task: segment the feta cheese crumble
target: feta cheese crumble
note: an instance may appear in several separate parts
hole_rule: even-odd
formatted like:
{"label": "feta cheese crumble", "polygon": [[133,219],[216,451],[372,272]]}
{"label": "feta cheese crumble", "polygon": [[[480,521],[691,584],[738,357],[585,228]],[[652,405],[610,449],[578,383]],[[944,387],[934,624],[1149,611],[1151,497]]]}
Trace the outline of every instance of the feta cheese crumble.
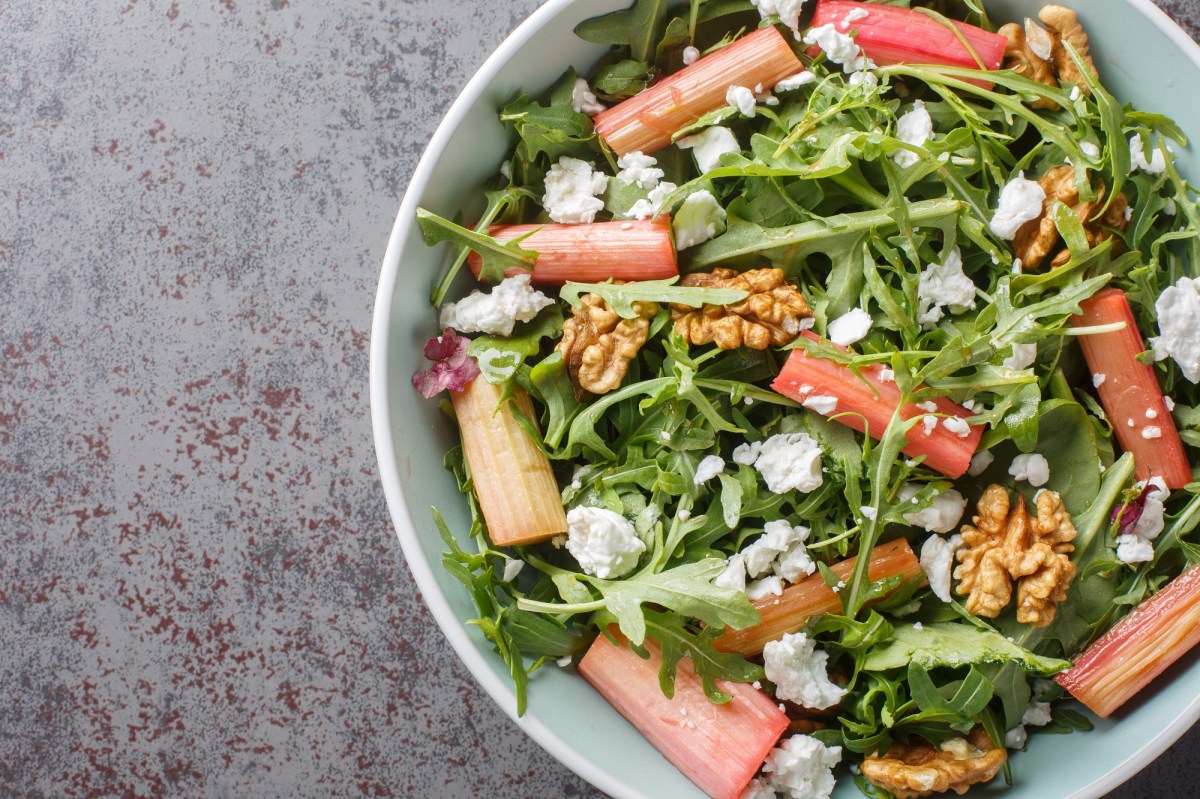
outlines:
{"label": "feta cheese crumble", "polygon": [[731,85],[726,92],[726,103],[730,106],[736,109],[743,115],[752,119],[756,113],[756,103],[754,91],[746,87],[738,85]]}
{"label": "feta cheese crumble", "polygon": [[1045,457],[1037,453],[1016,455],[1009,468],[1008,472],[1016,481],[1028,481],[1032,486],[1039,487],[1047,483],[1049,479],[1049,466]]}
{"label": "feta cheese crumble", "polygon": [[646,548],[645,544],[638,538],[633,524],[619,514],[607,509],[588,506],[577,506],[567,513],[568,530],[566,549],[577,560],[584,571],[602,579],[611,579],[625,575],[636,567],[639,558]]}
{"label": "feta cheese crumble", "polygon": [[805,0],[751,0],[752,4],[758,9],[761,19],[770,16],[775,16],[798,37],[799,21],[799,16]]}
{"label": "feta cheese crumble", "polygon": [[741,550],[747,576],[757,579],[769,573],[792,582],[816,571],[816,565],[807,551],[805,543],[810,533],[809,528],[801,525],[794,526],[783,519],[765,523],[763,535]]}
{"label": "feta cheese crumble", "polygon": [[696,62],[700,57],[700,52],[696,47],[688,45],[690,46],[685,47],[682,54],[682,60],[685,65],[690,65]]}
{"label": "feta cheese crumble", "polygon": [[726,213],[708,189],[691,193],[678,208],[672,221],[675,247],[680,250],[708,241],[724,230],[726,221]]}
{"label": "feta cheese crumble", "polygon": [[752,780],[747,792],[768,791],[767,795],[759,792],[758,796],[782,796],[788,799],[828,799],[836,784],[832,770],[840,762],[842,747],[827,747],[817,739],[803,734],[795,734],[785,740],[768,754],[763,766],[763,776]]}
{"label": "feta cheese crumble", "polygon": [[919,303],[917,321],[923,325],[935,325],[944,315],[946,306],[953,312],[960,312],[964,309],[971,309],[975,307],[976,285],[963,273],[961,253],[956,247],[949,252],[944,254],[942,264],[928,264],[920,276],[918,284],[918,299]]}
{"label": "feta cheese crumble", "polygon": [[802,405],[822,415],[827,416],[835,412],[837,407],[838,401],[837,397],[820,395],[812,395],[804,399]]}
{"label": "feta cheese crumble", "polygon": [[641,220],[655,216],[662,210],[667,198],[678,188],[675,184],[668,181],[660,181],[657,186],[650,190],[646,199],[640,199],[633,204],[625,214],[626,218]]}
{"label": "feta cheese crumble", "polygon": [[592,223],[596,213],[604,208],[604,202],[596,196],[603,193],[607,185],[607,175],[594,171],[591,163],[563,155],[550,169],[545,178],[545,193],[542,204],[551,220],[561,223]]}
{"label": "feta cheese crumble", "polygon": [[830,681],[827,672],[828,653],[816,648],[816,641],[810,639],[803,633],[786,633],[779,640],[766,643],[763,649],[764,670],[766,677],[776,685],[775,697],[786,701],[790,701],[811,709],[826,709],[838,703],[847,691]]}
{"label": "feta cheese crumble", "polygon": [[622,156],[618,157],[617,164],[621,171],[617,173],[616,178],[630,184],[635,184],[642,189],[651,190],[658,186],[660,180],[664,175],[664,171],[656,166],[657,162],[653,156],[646,155],[639,151],[635,151]]}
{"label": "feta cheese crumble", "polygon": [[1037,347],[1036,343],[1015,343],[1011,345],[1012,354],[1003,360],[1002,364],[1004,368],[1014,371],[1019,371],[1027,369],[1033,364],[1036,359],[1037,353]]}
{"label": "feta cheese crumble", "polygon": [[700,171],[705,173],[720,166],[720,156],[726,153],[739,153],[741,149],[736,137],[730,129],[722,126],[712,126],[696,134],[678,139],[676,143],[679,148],[691,150]]}
{"label": "feta cheese crumble", "polygon": [[1165,289],[1155,303],[1160,334],[1150,341],[1156,359],[1173,358],[1186,378],[1193,383],[1200,382],[1200,278],[1181,277],[1176,284]]}
{"label": "feta cheese crumble", "polygon": [[[904,514],[904,519],[911,525],[922,528],[930,532],[945,533],[955,529],[962,517],[967,501],[960,492],[951,488],[934,497],[928,506],[920,510]],[[898,495],[898,501],[903,502],[915,498],[921,487],[913,483],[906,483],[901,489]]]}
{"label": "feta cheese crumble", "polygon": [[795,90],[816,80],[816,75],[810,71],[804,70],[786,78],[776,83],[773,89],[776,92],[785,92]]}
{"label": "feta cheese crumble", "polygon": [[987,450],[977,453],[973,456],[968,469],[969,476],[977,476],[987,470],[994,461],[995,456],[992,452]]}
{"label": "feta cheese crumble", "polygon": [[553,300],[531,287],[529,274],[506,277],[487,294],[476,290],[460,301],[443,306],[439,318],[440,327],[451,328],[460,333],[484,333],[500,336],[510,336],[517,321],[531,321],[543,308],[555,304]]}
{"label": "feta cheese crumble", "polygon": [[766,441],[740,445],[732,454],[735,462],[753,466],[764,479],[769,490],[775,493],[782,493],[792,490],[808,493],[820,487],[823,481],[821,457],[822,453],[819,443],[807,433],[790,433],[771,436]]}
{"label": "feta cheese crumble", "polygon": [[860,49],[852,37],[838,31],[835,25],[831,23],[814,28],[808,31],[802,40],[805,44],[818,46],[825,54],[828,61],[841,65],[846,73],[854,71],[857,67],[857,62],[860,55]]}
{"label": "feta cheese crumble", "polygon": [[1105,382],[1107,378],[1105,374],[1102,373],[1092,374],[1092,383],[1094,388],[1099,388]]}
{"label": "feta cheese crumble", "polygon": [[510,559],[505,561],[503,572],[501,579],[505,582],[512,582],[525,566],[525,562],[520,559]]}
{"label": "feta cheese crumble", "polygon": [[1080,149],[1085,156],[1094,161],[1098,159],[1100,155],[1100,150],[1098,146],[1091,142],[1087,141],[1080,143]]}
{"label": "feta cheese crumble", "polygon": [[869,12],[862,8],[856,8],[849,11],[838,25],[843,30],[848,30],[853,23],[869,16]]}
{"label": "feta cheese crumble", "polygon": [[694,484],[699,485],[704,483],[724,472],[725,462],[723,458],[718,455],[709,455],[702,459],[697,466],[694,477]]}
{"label": "feta cheese crumble", "polygon": [[606,110],[606,106],[599,102],[584,78],[578,78],[573,88],[571,104],[574,111],[578,113],[584,113],[590,115],[594,115]]}
{"label": "feta cheese crumble", "polygon": [[1126,563],[1138,563],[1151,561],[1154,555],[1151,543],[1160,535],[1164,528],[1164,503],[1170,495],[1161,478],[1153,477],[1148,481],[1141,481],[1135,484],[1136,488],[1144,490],[1143,503],[1141,513],[1133,529],[1126,533],[1117,536],[1117,558]]}
{"label": "feta cheese crumble", "polygon": [[950,416],[942,419],[942,426],[948,431],[961,438],[965,438],[969,436],[971,432],[971,428],[969,424],[966,420],[956,416]]}
{"label": "feta cheese crumble", "polygon": [[936,535],[931,536],[922,544],[919,560],[920,565],[927,578],[931,592],[945,603],[951,603],[951,577],[955,554],[962,545],[962,536],[956,534],[946,539]]}
{"label": "feta cheese crumble", "polygon": [[[933,136],[932,120],[922,100],[915,100],[913,109],[907,112],[897,120],[896,133],[896,138],[902,142],[916,146],[921,146]],[[901,167],[906,168],[918,163],[919,157],[917,153],[901,149],[891,155],[895,163]]]}
{"label": "feta cheese crumble", "polygon": [[1135,134],[1129,138],[1131,169],[1136,170],[1140,169],[1151,174],[1161,174],[1166,170],[1165,157],[1161,148],[1149,144],[1149,150],[1143,144],[1139,135]]}
{"label": "feta cheese crumble", "polygon": [[1162,431],[1160,427],[1152,425],[1147,425],[1142,431],[1141,436],[1145,439],[1149,440],[1161,438],[1162,436]]}
{"label": "feta cheese crumble", "polygon": [[1004,186],[1000,193],[998,205],[990,224],[991,231],[1000,238],[1007,240],[1013,239],[1018,229],[1027,222],[1036,219],[1041,215],[1046,193],[1037,182],[1025,179],[1022,171]]}
{"label": "feta cheese crumble", "polygon": [[840,346],[848,346],[864,338],[871,329],[873,321],[871,315],[861,308],[854,308],[836,319],[829,323],[827,332],[829,340]]}

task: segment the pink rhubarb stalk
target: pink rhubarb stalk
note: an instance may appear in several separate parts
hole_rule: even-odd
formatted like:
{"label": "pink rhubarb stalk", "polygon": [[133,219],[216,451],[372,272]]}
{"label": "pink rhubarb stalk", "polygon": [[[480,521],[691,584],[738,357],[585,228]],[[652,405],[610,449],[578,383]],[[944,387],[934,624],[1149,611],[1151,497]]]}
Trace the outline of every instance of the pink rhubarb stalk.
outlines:
{"label": "pink rhubarb stalk", "polygon": [[677,666],[674,696],[670,700],[663,695],[658,680],[661,651],[654,639],[646,639],[644,645],[651,655],[646,661],[633,652],[624,638],[613,629],[618,645],[600,634],[578,665],[578,672],[654,745],[664,756],[707,795],[716,799],[738,799],[788,725],[789,719],[766,694],[748,684],[717,681],[720,689],[733,697],[725,704],[714,704],[705,696],[700,678],[693,671],[690,659],[682,659]]}

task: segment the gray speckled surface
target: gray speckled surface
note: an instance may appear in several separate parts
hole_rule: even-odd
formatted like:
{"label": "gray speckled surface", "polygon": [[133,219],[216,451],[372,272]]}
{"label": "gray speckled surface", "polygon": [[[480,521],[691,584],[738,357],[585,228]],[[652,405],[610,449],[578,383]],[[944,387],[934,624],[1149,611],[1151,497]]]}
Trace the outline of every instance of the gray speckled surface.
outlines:
{"label": "gray speckled surface", "polygon": [[[0,797],[276,796],[599,797],[524,737],[480,691],[456,660],[414,591],[377,486],[367,404],[368,333],[375,278],[399,197],[433,126],[467,76],[537,2],[521,0],[469,5],[423,0],[323,3],[282,0],[132,0],[127,4],[9,2],[0,9],[0,430]],[[1115,794],[1132,798],[1194,795],[1200,730]],[[1162,4],[1196,32],[1200,0],[1168,0]]]}

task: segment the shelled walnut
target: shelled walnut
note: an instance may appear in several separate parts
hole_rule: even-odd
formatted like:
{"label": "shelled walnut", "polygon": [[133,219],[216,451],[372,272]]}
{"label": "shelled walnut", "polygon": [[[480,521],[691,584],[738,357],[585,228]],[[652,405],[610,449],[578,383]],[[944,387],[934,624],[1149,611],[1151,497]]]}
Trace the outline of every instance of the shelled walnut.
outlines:
{"label": "shelled walnut", "polygon": [[1018,600],[1016,613],[1017,621],[1041,627],[1049,625],[1054,619],[1057,603],[1065,599],[1076,568],[1069,559],[1076,531],[1059,495],[1051,491],[1040,491],[1036,499],[1037,517],[1031,517],[1022,498],[1018,496],[1014,506],[1006,488],[994,483],[985,490],[979,501],[973,523],[962,527],[963,547],[958,553],[959,565],[953,574],[959,581],[956,593],[967,596],[966,609],[973,615],[996,618],[1011,601],[1013,581],[1017,581]]}
{"label": "shelled walnut", "polygon": [[[1003,67],[1043,84],[1055,87],[1059,81],[1074,84],[1085,96],[1090,94],[1087,83],[1063,43],[1069,43],[1094,75],[1096,70],[1089,51],[1088,38],[1073,10],[1057,5],[1047,5],[1037,14],[1044,27],[1027,18],[1023,27],[1016,23],[1008,23],[996,31],[1007,39]],[[1055,108],[1058,104],[1047,98],[1040,98],[1030,103],[1034,108]]]}
{"label": "shelled walnut", "polygon": [[951,738],[937,748],[926,742],[911,744],[893,743],[884,756],[876,754],[865,758],[861,766],[863,776],[873,784],[890,792],[898,799],[927,796],[952,790],[961,795],[972,785],[992,780],[1007,760],[1007,749],[995,746],[982,726],[976,726],[967,738]]}
{"label": "shelled walnut", "polygon": [[[1129,223],[1126,217],[1128,202],[1123,193],[1118,193],[1099,218],[1092,218],[1104,205],[1106,186],[1098,180],[1093,201],[1081,201],[1075,179],[1075,168],[1068,163],[1053,168],[1036,181],[1045,193],[1041,215],[1021,226],[1014,237],[1013,245],[1016,256],[1021,259],[1023,268],[1028,269],[1036,268],[1059,242],[1059,233],[1054,221],[1052,210],[1056,201],[1067,205],[1083,225],[1089,247],[1114,236],[1113,230],[1124,230]],[[1052,267],[1062,266],[1070,257],[1070,251],[1063,246],[1050,262]]]}
{"label": "shelled walnut", "polygon": [[604,394],[618,387],[627,373],[629,361],[635,358],[647,339],[651,321],[658,311],[657,303],[650,302],[636,302],[632,305],[638,316],[632,319],[621,319],[602,297],[589,293],[583,295],[571,318],[563,323],[563,336],[556,349],[561,351],[577,393]]}
{"label": "shelled walnut", "polygon": [[814,315],[804,298],[793,284],[787,282],[781,269],[773,268],[754,269],[740,274],[733,269],[719,268],[709,273],[693,273],[684,277],[679,285],[688,286],[735,289],[749,292],[749,296],[739,302],[726,305],[705,305],[698,309],[673,304],[671,308],[672,320],[678,333],[694,345],[714,343],[721,349],[734,349],[741,346],[760,350],[772,346],[783,346],[794,340],[802,330],[801,320]]}

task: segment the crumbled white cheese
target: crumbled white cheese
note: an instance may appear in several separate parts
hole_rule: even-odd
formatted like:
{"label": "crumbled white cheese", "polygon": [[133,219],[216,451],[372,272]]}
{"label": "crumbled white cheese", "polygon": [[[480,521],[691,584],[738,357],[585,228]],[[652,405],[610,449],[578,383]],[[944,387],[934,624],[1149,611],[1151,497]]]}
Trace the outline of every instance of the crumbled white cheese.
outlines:
{"label": "crumbled white cheese", "polygon": [[918,283],[918,299],[919,303],[917,321],[923,325],[935,325],[944,315],[943,307],[948,307],[952,313],[975,307],[976,285],[963,273],[961,253],[956,247],[949,252],[944,254],[942,264],[928,264],[920,276]]}
{"label": "crumbled white cheese", "polygon": [[870,330],[873,322],[871,315],[861,308],[854,308],[836,319],[829,323],[827,332],[829,340],[840,346],[848,346],[864,338]]}
{"label": "crumbled white cheese", "polygon": [[962,407],[973,414],[978,414],[982,406],[977,400],[971,399],[962,402]]}
{"label": "crumbled white cheese", "polygon": [[1032,343],[1013,343],[1011,346],[1012,350],[1012,354],[1003,360],[1002,365],[1007,369],[1015,371],[1020,371],[1029,368],[1035,362],[1037,355],[1037,344]]}
{"label": "crumbled white cheese", "polygon": [[1145,416],[1149,419],[1154,419],[1158,417],[1158,412],[1152,408],[1150,408],[1145,411]]}
{"label": "crumbled white cheese", "polygon": [[1174,359],[1185,377],[1193,383],[1200,382],[1200,278],[1181,277],[1176,284],[1164,290],[1155,303],[1160,334],[1150,341],[1156,360],[1162,360],[1169,356]]}
{"label": "crumbled white cheese", "polygon": [[512,582],[525,566],[525,562],[518,558],[505,560],[503,572],[501,579],[505,582]]}
{"label": "crumbled white cheese", "polygon": [[560,668],[565,668],[569,667],[572,663],[573,657],[569,655],[556,659],[556,665]]}
{"label": "crumbled white cheese", "polygon": [[926,435],[932,435],[938,424],[939,420],[937,416],[930,414],[923,417],[922,422],[924,429]]}
{"label": "crumbled white cheese", "polygon": [[956,551],[962,546],[962,535],[954,535],[947,539],[932,534],[922,545],[919,559],[920,565],[935,596],[947,603],[951,603],[951,574]]}
{"label": "crumbled white cheese", "polygon": [[1077,84],[1072,89],[1069,96],[1070,101],[1074,102],[1078,100],[1081,96],[1081,92]]}
{"label": "crumbled white cheese", "polygon": [[860,512],[863,517],[870,520],[876,520],[878,513],[877,508],[870,506],[860,506]]}
{"label": "crumbled white cheese", "polygon": [[554,300],[531,287],[529,274],[506,277],[488,293],[474,291],[463,300],[443,306],[439,317],[440,327],[451,328],[461,333],[480,332],[500,336],[510,336],[517,321],[532,320],[543,308],[554,304]]}
{"label": "crumbled white cheese", "polygon": [[746,587],[746,597],[752,601],[764,598],[770,595],[780,596],[783,590],[782,578],[777,575],[769,575],[769,576],[756,580]]}
{"label": "crumbled white cheese", "polygon": [[[904,518],[908,523],[931,532],[946,533],[957,527],[968,501],[956,490],[951,488],[934,497],[929,506],[918,511],[904,514]],[[915,483],[906,483],[901,489],[898,495],[898,501],[902,502],[914,498],[921,488]]]}
{"label": "crumbled white cheese", "polygon": [[1107,378],[1105,374],[1102,373],[1092,374],[1092,381],[1093,387],[1098,389],[1105,382]]}
{"label": "crumbled white cheese", "polygon": [[1021,454],[1014,457],[1008,471],[1014,479],[1020,481],[1024,480],[1036,487],[1044,485],[1049,479],[1049,466],[1045,457],[1037,453]]}
{"label": "crumbled white cheese", "polygon": [[718,455],[709,455],[702,459],[697,466],[694,477],[694,484],[699,485],[704,483],[724,472],[725,462],[723,458]]}
{"label": "crumbled white cheese", "polygon": [[1169,396],[1164,396],[1164,404],[1169,413],[1175,409],[1175,403],[1173,399]]}
{"label": "crumbled white cheese", "polygon": [[596,213],[604,208],[604,202],[596,196],[603,193],[607,185],[607,175],[594,171],[591,163],[563,155],[550,169],[545,178],[545,193],[542,204],[551,220],[561,223],[589,223],[593,221]]}
{"label": "crumbled white cheese", "polygon": [[727,559],[725,570],[713,580],[713,585],[742,592],[746,592],[746,570],[744,556],[738,552]]}
{"label": "crumbled white cheese", "polygon": [[776,83],[773,90],[776,92],[785,92],[795,90],[816,80],[816,74],[810,71],[803,70]]}
{"label": "crumbled white cheese", "polygon": [[779,799],[776,793],[770,786],[768,782],[762,779],[754,778],[750,783],[738,799]]}
{"label": "crumbled white cheese", "polygon": [[1116,552],[1117,558],[1123,562],[1131,564],[1151,561],[1154,556],[1152,545],[1148,541],[1132,534],[1117,535],[1117,548]]}
{"label": "crumbled white cheese", "polygon": [[855,8],[848,12],[839,24],[839,27],[843,30],[848,30],[853,23],[869,16],[869,12],[862,8]]}
{"label": "crumbled white cheese", "polygon": [[848,73],[854,71],[861,50],[852,37],[838,31],[835,25],[831,23],[808,30],[803,39],[804,44],[817,45],[825,54],[828,61],[843,66],[844,71]]}
{"label": "crumbled white cheese", "polygon": [[501,163],[499,170],[501,176],[507,180],[511,180],[512,175],[511,172],[512,163],[510,159],[507,159]]}
{"label": "crumbled white cheese", "polygon": [[971,433],[971,429],[970,425],[966,420],[956,416],[950,416],[942,419],[942,424],[945,429],[961,438],[967,438]]}
{"label": "crumbled white cheese", "polygon": [[1006,748],[1013,749],[1022,749],[1026,744],[1028,737],[1024,725],[1018,725],[1006,731],[1004,741]]}
{"label": "crumbled white cheese", "polygon": [[882,382],[895,383],[895,371],[889,368],[882,368],[878,374],[878,379]]}
{"label": "crumbled white cheese", "polygon": [[712,126],[696,134],[681,138],[676,143],[680,149],[691,149],[699,170],[704,173],[716,168],[720,165],[720,156],[726,153],[739,153],[741,149],[736,137],[730,129],[722,126]]}
{"label": "crumbled white cheese", "polygon": [[778,640],[766,643],[762,651],[766,678],[776,684],[775,696],[779,699],[796,703],[806,708],[821,710],[837,704],[847,691],[829,680],[827,672],[828,653],[816,648],[816,641],[808,638],[804,633],[786,633]]}
{"label": "crumbled white cheese", "polygon": [[932,401],[925,401],[916,403],[916,407],[928,413],[937,413],[939,410],[938,405]]}
{"label": "crumbled white cheese", "polygon": [[568,532],[566,547],[585,572],[603,579],[611,579],[625,575],[636,567],[639,558],[646,548],[645,544],[638,538],[633,524],[619,514],[607,509],[588,506],[578,506],[567,512]]}
{"label": "crumbled white cheese", "polygon": [[1080,144],[1080,149],[1085,156],[1094,161],[1098,159],[1100,154],[1100,150],[1098,146],[1091,142],[1085,141]]}
{"label": "crumbled white cheese", "polygon": [[751,0],[752,5],[756,6],[761,17],[765,19],[769,16],[778,17],[782,23],[793,31],[798,37],[799,21],[799,16],[805,0]]}
{"label": "crumbled white cheese", "polygon": [[685,65],[690,65],[696,62],[700,57],[700,52],[696,47],[688,45],[690,46],[685,47],[682,54],[682,60]]}
{"label": "crumbled white cheese", "polygon": [[758,578],[770,571],[780,578],[793,582],[816,571],[816,565],[807,551],[805,543],[810,533],[809,528],[800,525],[794,526],[784,520],[777,520],[764,524],[764,534],[741,551],[747,575],[752,578]]}
{"label": "crumbled white cheese", "polygon": [[1007,240],[1013,239],[1018,229],[1025,223],[1041,216],[1045,193],[1043,188],[1036,182],[1024,178],[1023,172],[1019,172],[1000,192],[998,205],[990,224],[991,231],[1000,238]]}
{"label": "crumbled white cheese", "polygon": [[755,116],[756,112],[756,103],[754,91],[746,87],[738,85],[731,85],[726,92],[726,103],[730,106],[737,109],[743,115],[751,118]]}
{"label": "crumbled white cheese", "polygon": [[640,220],[650,218],[658,214],[662,210],[667,198],[678,188],[675,184],[668,181],[660,181],[658,185],[649,191],[647,198],[636,201],[625,214],[627,218]]}
{"label": "crumbled white cheese", "polygon": [[1177,212],[1177,206],[1174,198],[1168,198],[1163,207],[1163,212],[1168,215],[1174,216]]}
{"label": "crumbled white cheese", "polygon": [[735,462],[746,463],[747,458],[754,458],[747,465],[753,465],[763,477],[769,490],[775,493],[782,493],[792,490],[808,493],[819,487],[823,481],[820,444],[808,433],[775,434],[763,442],[750,445],[749,451],[742,451],[739,461],[739,450],[746,445],[742,445],[732,453]]}
{"label": "crumbled white cheese", "polygon": [[834,788],[835,782],[832,770],[840,761],[841,747],[827,747],[817,739],[803,734],[796,734],[787,739],[769,753],[763,766],[764,780],[771,790],[789,799],[828,799]]}
{"label": "crumbled white cheese", "polygon": [[573,88],[571,104],[574,111],[592,115],[598,114],[607,108],[598,101],[596,96],[591,90],[585,78],[578,78]]}
{"label": "crumbled white cheese", "polygon": [[1157,439],[1162,437],[1162,431],[1160,427],[1152,425],[1148,425],[1143,429],[1141,434],[1143,438],[1148,440]]}
{"label": "crumbled white cheese", "polygon": [[838,404],[838,400],[836,396],[810,395],[803,400],[802,405],[822,415],[827,416],[835,412]]}
{"label": "crumbled white cheese", "polygon": [[618,157],[617,164],[621,171],[617,173],[616,178],[630,184],[635,184],[644,190],[651,190],[658,186],[660,180],[664,175],[663,169],[656,167],[657,161],[653,156],[646,155],[639,151],[635,151],[622,156]]}
{"label": "crumbled white cheese", "polygon": [[1051,707],[1049,703],[1035,701],[1031,701],[1024,713],[1022,717],[1022,724],[1033,726],[1044,726],[1050,723],[1052,719],[1051,712]]}
{"label": "crumbled white cheese", "polygon": [[987,470],[994,461],[994,454],[990,451],[977,452],[973,457],[968,469],[969,476],[977,476]]}
{"label": "crumbled white cheese", "polygon": [[[933,136],[932,120],[922,100],[915,100],[913,109],[907,112],[897,120],[896,133],[896,138],[905,143],[920,147]],[[902,149],[895,152],[892,157],[895,162],[902,167],[910,167],[920,159],[917,153]]]}
{"label": "crumbled white cheese", "polygon": [[[1161,148],[1149,143],[1150,151],[1143,144],[1139,135],[1135,134],[1129,138],[1131,165],[1132,170],[1140,169],[1153,174],[1160,174],[1164,172],[1166,167],[1164,154]],[[1150,153],[1149,159],[1146,154]]]}
{"label": "crumbled white cheese", "polygon": [[725,229],[726,213],[709,190],[700,190],[689,195],[677,210],[671,222],[676,250],[681,250],[708,241]]}

